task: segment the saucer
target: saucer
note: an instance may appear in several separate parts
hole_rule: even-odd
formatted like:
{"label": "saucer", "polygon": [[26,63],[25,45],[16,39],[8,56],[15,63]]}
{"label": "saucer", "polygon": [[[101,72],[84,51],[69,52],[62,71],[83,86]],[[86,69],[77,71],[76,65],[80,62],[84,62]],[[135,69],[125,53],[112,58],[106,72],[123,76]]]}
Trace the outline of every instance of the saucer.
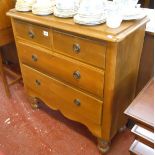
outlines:
{"label": "saucer", "polygon": [[140,13],[140,14],[129,16],[125,16],[124,15],[123,20],[138,20],[143,18],[147,16],[146,15],[145,13]]}
{"label": "saucer", "polygon": [[107,20],[105,20],[105,16],[103,16],[99,18],[95,19],[97,18],[91,18],[91,16],[88,18],[82,18],[78,15],[80,14],[78,14],[74,16],[74,22],[79,24],[86,25],[91,25],[89,26],[98,25],[103,23]]}
{"label": "saucer", "polygon": [[93,14],[89,15],[91,14],[87,15],[89,14],[84,14],[78,13],[79,17],[84,19],[85,18],[99,19],[101,19],[101,18],[103,15],[103,13],[97,14],[91,15]]}
{"label": "saucer", "polygon": [[49,10],[37,10],[39,11],[35,10],[32,10],[32,13],[36,15],[49,15],[53,13],[53,9]]}
{"label": "saucer", "polygon": [[123,16],[123,20],[136,20],[144,18],[146,15],[146,13],[142,11],[142,10],[138,8],[135,8],[130,11],[128,11],[124,12]]}
{"label": "saucer", "polygon": [[32,10],[32,6],[22,5],[17,5],[19,4],[15,5],[15,9],[18,11],[25,12],[27,12]]}
{"label": "saucer", "polygon": [[48,2],[44,3],[42,2],[44,1],[39,1],[32,6],[32,13],[36,15],[48,15],[53,13],[54,7],[54,1],[48,0],[49,1],[45,0]]}
{"label": "saucer", "polygon": [[27,12],[27,11],[31,11],[32,10],[32,6],[35,2],[37,0],[28,0],[30,1],[22,0],[17,0],[15,5],[15,9],[18,11]]}
{"label": "saucer", "polygon": [[54,10],[54,15],[57,17],[64,18],[68,18],[72,17],[77,13],[75,11],[71,10],[67,10],[67,11],[62,9],[60,10],[55,7]]}

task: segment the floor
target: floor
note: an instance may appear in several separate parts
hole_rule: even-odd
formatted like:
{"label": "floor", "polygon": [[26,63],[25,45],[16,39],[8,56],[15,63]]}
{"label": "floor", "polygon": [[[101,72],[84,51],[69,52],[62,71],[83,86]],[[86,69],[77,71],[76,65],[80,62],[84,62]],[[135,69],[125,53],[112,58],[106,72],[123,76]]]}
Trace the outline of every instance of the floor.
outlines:
{"label": "floor", "polygon": [[[72,121],[64,117],[57,111],[53,111],[43,105],[41,109],[33,110],[32,109],[29,104],[28,97],[25,92],[23,86],[22,82],[18,83],[11,87],[12,98],[8,99],[5,94],[2,84],[0,80],[0,155],[100,155],[96,146],[97,142],[96,138],[90,133],[86,127],[78,123]],[[128,149],[134,139],[133,135],[132,135],[128,129],[127,130],[119,134],[114,138],[112,142],[111,149],[106,155],[129,155]]]}

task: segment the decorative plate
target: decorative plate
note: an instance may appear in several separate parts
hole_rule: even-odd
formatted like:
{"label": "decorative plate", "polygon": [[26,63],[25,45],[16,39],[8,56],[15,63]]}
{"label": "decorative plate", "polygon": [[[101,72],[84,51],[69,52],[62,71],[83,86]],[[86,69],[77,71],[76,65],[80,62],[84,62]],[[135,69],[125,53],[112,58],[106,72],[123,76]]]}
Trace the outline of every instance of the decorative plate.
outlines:
{"label": "decorative plate", "polygon": [[69,11],[66,12],[60,11],[55,7],[54,10],[54,15],[57,17],[64,18],[68,18],[73,17],[76,13],[77,12]]}
{"label": "decorative plate", "polygon": [[130,16],[131,15],[127,16],[127,15],[123,17],[123,20],[138,20],[143,18],[147,15],[145,13],[142,13],[138,14]]}
{"label": "decorative plate", "polygon": [[74,16],[74,22],[79,24],[86,25],[91,25],[89,26],[98,25],[104,23],[106,21],[104,16],[103,15],[100,19],[86,18],[81,18],[78,14]]}

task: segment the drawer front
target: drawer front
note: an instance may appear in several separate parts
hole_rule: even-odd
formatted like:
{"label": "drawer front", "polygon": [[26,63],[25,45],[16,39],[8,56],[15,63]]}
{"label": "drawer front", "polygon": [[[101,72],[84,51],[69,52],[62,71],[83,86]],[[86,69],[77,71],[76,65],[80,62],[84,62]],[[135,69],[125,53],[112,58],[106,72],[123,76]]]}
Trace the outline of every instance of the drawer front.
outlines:
{"label": "drawer front", "polygon": [[47,74],[55,77],[62,81],[66,81],[65,82],[84,90],[89,92],[99,97],[103,97],[104,81],[104,71],[82,63],[53,52],[40,48],[38,50],[37,46],[30,47],[30,46],[23,43],[19,43],[18,46],[19,44],[18,50],[21,62],[39,70],[46,73]]}
{"label": "drawer front", "polygon": [[63,83],[44,74],[29,67],[25,65],[22,65],[22,72],[25,86],[28,92],[29,91],[34,92],[41,100],[46,101],[46,102],[50,107],[59,109],[64,115],[74,120],[79,121],[83,123],[92,122],[96,124],[100,124],[101,122],[102,101],[99,100],[86,94],[71,87]]}
{"label": "drawer front", "polygon": [[40,44],[40,45],[51,49],[52,47],[52,32],[49,28],[40,26],[34,24],[23,22],[19,20],[14,20],[14,24],[15,32],[17,37],[20,37],[29,41],[32,41],[34,43]]}
{"label": "drawer front", "polygon": [[94,41],[82,38],[80,38],[76,36],[70,35],[54,30],[53,33],[53,47],[55,51],[59,52],[74,58],[92,65],[96,66],[100,68],[105,68],[105,56],[106,48],[105,43],[101,42]]}

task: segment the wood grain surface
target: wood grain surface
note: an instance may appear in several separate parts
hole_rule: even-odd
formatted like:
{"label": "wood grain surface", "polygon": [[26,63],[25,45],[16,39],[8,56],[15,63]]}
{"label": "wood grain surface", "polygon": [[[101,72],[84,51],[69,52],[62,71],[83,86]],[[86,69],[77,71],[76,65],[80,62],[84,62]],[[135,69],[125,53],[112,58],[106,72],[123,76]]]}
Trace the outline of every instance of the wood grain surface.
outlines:
{"label": "wood grain surface", "polygon": [[[12,10],[7,13],[12,19],[13,28],[16,40],[21,67],[24,80],[25,86],[29,95],[40,99],[52,108],[60,110],[66,117],[80,122],[86,125],[92,133],[98,137],[103,150],[106,148],[121,127],[125,125],[127,119],[123,113],[127,106],[131,103],[135,96],[136,87],[140,58],[143,45],[146,23],[149,19],[145,18],[141,20],[123,22],[119,29],[108,29],[105,24],[97,26],[81,26],[73,22],[72,19],[62,19],[51,16],[36,16],[31,13],[20,13]],[[24,33],[19,37],[17,22],[19,23],[26,22],[26,25],[31,25],[31,27],[36,27],[36,36],[39,36],[37,41],[25,37]],[[72,76],[74,71],[80,71],[80,79],[74,81]],[[45,28],[47,28],[50,36],[47,41],[41,34],[42,34]],[[80,106],[75,108],[73,102],[75,99],[74,103],[84,105],[84,107],[80,110]],[[24,26],[20,27],[20,31],[26,32]],[[38,59],[33,58],[35,62],[32,62],[32,53]],[[37,88],[35,83],[40,84]],[[43,80],[43,84],[39,83]],[[39,32],[37,30],[39,26]]]}

